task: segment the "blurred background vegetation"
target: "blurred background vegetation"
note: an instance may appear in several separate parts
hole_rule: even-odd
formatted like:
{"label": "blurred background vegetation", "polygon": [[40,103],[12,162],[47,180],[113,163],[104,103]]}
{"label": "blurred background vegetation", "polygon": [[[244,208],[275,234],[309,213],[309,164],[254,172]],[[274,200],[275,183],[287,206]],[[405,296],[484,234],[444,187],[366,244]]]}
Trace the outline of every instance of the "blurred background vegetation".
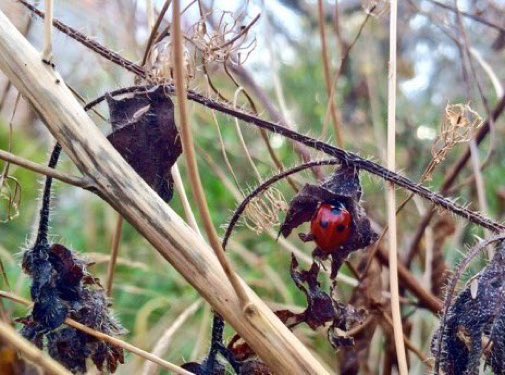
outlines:
{"label": "blurred background vegetation", "polygon": [[[491,27],[470,17],[461,18],[468,44],[473,50],[472,61],[488,107],[484,104],[462,48],[463,34],[456,13],[429,0],[411,0],[399,3],[397,155],[398,170],[417,182],[431,159],[432,146],[440,131],[447,104],[469,104],[484,120],[503,94],[500,88],[505,76],[504,5],[498,1],[459,0],[461,10],[503,28]],[[248,40],[256,42],[236,79],[252,78],[282,116],[302,133],[336,143],[330,116],[322,56],[317,1],[275,0],[271,1],[204,1],[216,20],[222,10],[246,25],[260,12],[261,17],[248,34]],[[345,149],[382,163],[384,157],[388,63],[388,5],[379,1],[369,17],[367,11],[374,5],[354,0],[324,1],[324,21],[332,77],[340,68],[346,49],[363,29],[348,57],[337,83],[335,101],[340,115]],[[114,312],[129,332],[125,340],[150,351],[162,334],[186,308],[199,299],[197,292],[130,226],[125,224],[112,294]],[[200,169],[215,225],[223,228],[243,194],[259,183],[242,150],[233,119],[216,114],[227,155],[239,182],[238,188],[224,162],[215,122],[209,110],[193,103],[189,105],[198,144]],[[90,270],[104,282],[118,214],[93,194],[55,182],[51,236],[96,263]],[[243,225],[235,234],[228,250],[239,274],[272,306],[304,307],[305,299],[289,277],[290,245],[309,255],[313,248],[292,235],[287,244],[280,244],[267,232],[260,233]],[[134,61],[140,63],[149,33],[144,0],[56,1],[55,17]],[[38,209],[42,177],[11,164],[8,175],[13,179],[4,182],[1,193],[0,257],[5,267],[9,286],[0,278],[1,288],[29,299],[29,280],[20,269],[21,252],[29,245]],[[55,63],[66,83],[88,101],[108,91],[133,85],[134,75],[101,58],[59,31],[55,33]],[[15,107],[17,92],[0,73],[0,148],[45,165],[53,140],[23,97]],[[450,270],[483,231],[453,216],[438,216],[430,227],[431,236],[423,241],[410,270],[430,289],[431,264],[426,267],[426,249],[432,246],[441,222],[451,228],[440,242],[441,260]],[[503,120],[497,120],[492,133],[479,147],[480,161],[487,161],[482,170],[488,216],[498,221],[504,220],[505,194],[505,157]],[[164,358],[175,363],[201,359],[207,350],[210,332],[211,310],[203,301],[174,335]],[[429,356],[430,338],[439,318],[415,305],[407,305],[403,311],[414,328],[412,342]],[[38,49],[42,49],[43,23],[13,1],[2,1],[0,7]],[[415,199],[399,215],[399,251],[403,260],[428,203]],[[362,174],[365,205],[369,215],[381,226],[385,224],[384,181]],[[263,179],[277,171],[257,130],[241,124],[247,146]],[[299,328],[295,333],[331,368],[337,368],[339,360],[323,332]],[[385,363],[387,335],[377,329],[363,372],[388,374],[392,368]],[[470,162],[459,178],[452,196],[472,209],[481,210]],[[468,146],[464,143],[451,150],[426,184],[437,192],[447,170]],[[285,167],[301,161],[291,142],[271,134],[270,143]],[[236,88],[219,64],[209,64],[209,75],[221,94],[232,101]],[[210,90],[200,65],[195,63],[196,73],[189,87],[205,95],[217,96]],[[128,354],[127,364],[119,368],[119,373],[139,373],[143,361]],[[187,31],[198,21],[198,7],[193,3],[183,18]],[[245,85],[263,118],[273,117],[249,85]],[[354,288],[351,281],[338,283],[341,300],[349,300]],[[26,315],[27,309],[6,301],[5,307],[13,317]],[[410,354],[412,373],[426,373],[427,369],[414,354]],[[288,202],[294,193],[285,181],[275,185]],[[58,169],[75,174],[79,173],[65,156]],[[111,127],[95,113],[90,114],[106,135]],[[184,218],[180,199],[177,193],[169,205]],[[315,180],[309,171],[293,177],[300,184]],[[20,198],[13,207],[10,200],[17,183],[20,189]],[[351,258],[355,265],[366,253],[361,250]],[[483,258],[468,275],[473,275],[486,262]],[[107,119],[105,104],[96,108]],[[178,162],[185,181],[185,161]],[[352,273],[345,266],[342,273],[352,279]],[[156,14],[164,2],[154,1]],[[247,101],[240,97],[238,105],[247,108]],[[311,151],[312,159],[325,157]],[[279,210],[277,222],[285,215]],[[400,200],[407,194],[399,190]],[[385,277],[382,288],[388,290]],[[406,292],[408,301],[415,300]]]}

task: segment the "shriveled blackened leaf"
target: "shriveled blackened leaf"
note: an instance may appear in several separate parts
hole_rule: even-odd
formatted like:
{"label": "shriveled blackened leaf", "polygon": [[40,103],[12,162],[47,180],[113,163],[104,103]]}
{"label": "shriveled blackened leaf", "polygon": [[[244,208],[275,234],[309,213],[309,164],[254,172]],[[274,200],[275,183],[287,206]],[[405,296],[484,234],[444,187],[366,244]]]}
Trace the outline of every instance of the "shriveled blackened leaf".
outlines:
{"label": "shriveled blackened leaf", "polygon": [[87,270],[88,263],[78,257],[76,253],[59,244],[44,247],[44,252],[39,249],[32,249],[26,252],[23,262],[24,269],[29,270],[33,279],[32,290],[32,298],[34,302],[34,307],[30,316],[21,320],[24,325],[22,335],[43,348],[43,338],[46,337],[47,347],[50,355],[74,373],[82,373],[86,371],[86,358],[91,358],[98,368],[102,369],[106,366],[107,371],[114,372],[119,363],[124,363],[123,350],[106,343],[100,342],[93,337],[82,333],[72,328],[59,328],[65,319],[69,317],[89,327],[110,335],[118,335],[125,332],[112,316],[109,310],[109,301],[103,289],[97,281]]}
{"label": "shriveled blackened leaf", "polygon": [[441,353],[437,353],[436,341],[440,336],[440,330],[435,336],[434,344],[432,348],[434,355],[439,356],[442,370],[447,374],[477,374],[479,370],[480,359],[483,354],[495,373],[500,374],[504,373],[505,351],[505,244],[501,243],[492,261],[482,272],[478,278],[473,280],[458,296],[448,311],[442,337]]}
{"label": "shriveled blackened leaf", "polygon": [[183,150],[175,122],[173,102],[160,86],[149,92],[136,93],[132,96],[121,99],[115,99],[108,94],[107,99],[109,107],[111,123],[113,132],[107,137],[123,157],[134,169],[165,201],[169,201],[173,194],[173,181],[171,173],[171,168]]}
{"label": "shriveled blackened leaf", "polygon": [[68,314],[69,308],[57,295],[57,291],[51,288],[47,288],[40,293],[38,300],[34,305],[32,312],[33,319],[40,324],[40,328],[41,332],[46,332],[58,328],[65,320]]}
{"label": "shriveled blackened leaf", "polygon": [[[320,266],[314,262],[309,270],[310,271],[298,271],[298,262],[295,256],[292,254],[291,276],[297,287],[306,295],[308,304],[307,309],[303,312],[304,320],[313,330],[335,319],[336,317],[332,299],[328,294],[321,290],[320,284],[317,279],[319,274]],[[307,283],[307,288],[303,285]]]}
{"label": "shriveled blackened leaf", "polygon": [[244,362],[241,366],[239,375],[269,375],[273,373],[270,370],[267,365],[259,360],[251,360]]}
{"label": "shriveled blackened leaf", "polygon": [[354,347],[354,338],[345,333],[353,327],[362,324],[365,314],[365,309],[357,309],[350,305],[346,305],[335,301],[334,306],[336,312],[335,316],[336,316],[328,332],[328,337],[330,342],[334,348],[347,347]]}
{"label": "shriveled blackened leaf", "polygon": [[194,362],[184,363],[181,367],[197,375],[223,375],[226,373],[225,368],[222,364],[217,361],[211,370],[205,361],[201,364]]}
{"label": "shriveled blackened leaf", "polygon": [[[332,259],[332,268],[331,277],[335,277],[340,266],[350,253],[370,245],[378,239],[378,235],[371,228],[370,221],[366,215],[360,203],[362,192],[359,180],[358,170],[353,167],[344,165],[319,186],[307,184],[292,201],[284,222],[279,232],[285,237],[289,236],[293,229],[312,219],[321,203],[334,205],[343,204],[352,216],[351,234],[348,240],[336,251],[329,254],[317,248],[314,252],[314,256],[324,259],[330,255]],[[304,241],[309,241],[314,238],[310,233],[299,237]]]}
{"label": "shriveled blackened leaf", "polygon": [[86,359],[90,353],[86,346],[86,335],[72,328],[62,328],[47,335],[47,345],[50,356],[59,362],[65,365],[65,367],[74,373],[86,373]]}
{"label": "shriveled blackened leaf", "polygon": [[274,312],[277,316],[287,327],[292,328],[298,325],[303,322],[305,318],[305,314],[301,313],[296,313],[289,310],[279,310]]}

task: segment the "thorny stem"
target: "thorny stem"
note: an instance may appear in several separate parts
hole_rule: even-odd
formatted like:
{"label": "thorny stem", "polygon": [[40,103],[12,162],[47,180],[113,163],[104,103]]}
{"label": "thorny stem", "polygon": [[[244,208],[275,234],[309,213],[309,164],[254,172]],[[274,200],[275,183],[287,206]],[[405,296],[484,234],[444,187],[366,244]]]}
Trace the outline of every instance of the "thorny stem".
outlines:
{"label": "thorny stem", "polygon": [[[47,175],[43,191],[42,203],[40,211],[40,218],[36,240],[35,245],[44,244],[48,244],[48,232],[49,226],[50,206],[51,194],[52,178]],[[49,168],[55,168],[60,156],[61,150],[61,146],[57,143],[54,147],[52,152],[50,158],[48,165]],[[37,246],[34,246],[34,249],[41,248]]]}
{"label": "thorny stem", "polygon": [[[301,134],[297,132],[243,111],[234,109],[229,106],[189,90],[187,94],[188,99],[236,118],[260,128],[273,132],[339,159],[344,165],[350,165],[368,172],[418,195],[427,200],[473,223],[495,232],[505,231],[505,225],[501,224],[459,205],[437,193],[433,192],[424,186],[414,183],[409,179],[390,170],[373,161],[365,159],[353,153]],[[113,96],[150,88],[150,86],[133,86],[108,93]],[[88,109],[104,100],[104,95],[87,104],[84,109]],[[174,87],[169,84],[166,88],[168,92],[174,93]],[[502,103],[505,107],[505,96]]]}
{"label": "thorny stem", "polygon": [[319,166],[340,164],[342,162],[337,159],[332,159],[328,160],[325,160],[309,162],[295,167],[282,172],[263,182],[257,187],[242,201],[233,214],[231,219],[227,227],[224,235],[222,245],[225,250],[228,242],[228,241],[242,213],[246,210],[247,206],[254,198],[268,189],[272,185],[278,181],[288,176],[293,174],[315,166]]}

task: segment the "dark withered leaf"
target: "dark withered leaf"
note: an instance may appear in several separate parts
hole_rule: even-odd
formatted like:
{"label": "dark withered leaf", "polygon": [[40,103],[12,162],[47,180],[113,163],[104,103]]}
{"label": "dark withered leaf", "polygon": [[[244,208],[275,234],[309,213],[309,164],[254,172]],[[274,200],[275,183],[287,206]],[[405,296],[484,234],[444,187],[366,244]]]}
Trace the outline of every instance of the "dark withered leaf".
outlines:
{"label": "dark withered leaf", "polygon": [[204,361],[202,364],[195,362],[184,363],[181,367],[197,375],[223,375],[226,373],[225,368],[219,361],[215,361],[211,370]]}
{"label": "dark withered leaf", "polygon": [[59,362],[64,364],[66,368],[67,368],[74,373],[86,373],[86,358],[90,355],[89,350],[86,346],[86,335],[83,333],[71,328],[62,328],[47,335],[47,345],[50,356]]}
{"label": "dark withered leaf", "polygon": [[[435,356],[439,355],[441,368],[447,374],[478,374],[481,356],[485,357],[486,363],[492,367],[494,373],[501,374],[505,373],[505,244],[501,244],[489,265],[482,271],[477,280],[473,280],[457,297],[455,301],[450,307],[447,314],[445,327],[441,340],[441,353],[438,353],[437,341],[440,335],[440,331],[436,333],[432,349]],[[476,292],[474,283],[478,283]]]}
{"label": "dark withered leaf", "polygon": [[177,128],[175,124],[173,103],[161,85],[151,91],[133,94],[121,99],[114,99],[111,95],[106,96],[109,107],[111,124],[113,132],[107,138],[123,157],[146,182],[158,193],[163,200],[168,201],[173,197],[173,181],[171,173],[171,168],[182,151],[182,147]]}
{"label": "dark withered leaf", "polygon": [[251,360],[244,362],[241,366],[239,375],[269,375],[273,373],[270,370],[267,365],[259,360]]}
{"label": "dark withered leaf", "polygon": [[44,345],[44,337],[50,355],[74,373],[86,373],[86,359],[90,357],[100,370],[105,367],[110,372],[114,372],[119,363],[124,363],[123,350],[99,341],[93,337],[68,327],[64,328],[60,327],[64,320],[69,317],[89,327],[110,335],[119,335],[124,333],[123,329],[112,316],[109,310],[109,302],[104,290],[95,278],[91,276],[87,270],[88,263],[78,257],[76,253],[60,244],[53,244],[42,251],[38,248],[26,252],[23,261],[24,270],[29,270],[33,280],[31,292],[34,305],[31,315],[18,321],[23,324],[22,334],[42,349]]}
{"label": "dark withered leaf", "polygon": [[[336,316],[332,298],[320,288],[320,284],[317,279],[319,274],[320,267],[315,261],[312,265],[309,271],[302,270],[298,270],[299,263],[294,255],[292,255],[291,276],[296,285],[307,297],[307,309],[302,313],[304,318],[303,321],[307,323],[313,330],[325,324],[334,320]],[[308,285],[306,288],[304,284]]]}
{"label": "dark withered leaf", "polygon": [[337,349],[343,347],[354,347],[355,342],[353,337],[347,335],[346,332],[354,326],[362,324],[366,311],[363,309],[357,309],[350,305],[345,305],[339,302],[335,301],[334,305],[336,318],[333,321],[331,326],[328,331],[328,338],[333,347]]}
{"label": "dark withered leaf", "polygon": [[[310,221],[321,203],[336,204],[342,203],[350,213],[352,218],[351,234],[349,239],[340,247],[338,251],[330,254],[325,253],[316,248],[314,255],[321,258],[332,257],[332,268],[331,277],[335,277],[340,266],[350,253],[368,246],[375,242],[378,238],[378,234],[371,229],[370,221],[360,203],[362,192],[358,170],[351,166],[342,165],[336,172],[320,185],[314,185],[306,184],[291,202],[285,220],[280,229],[281,234],[286,238],[296,228],[305,222]],[[303,241],[313,240],[313,235],[307,234],[300,236]]]}

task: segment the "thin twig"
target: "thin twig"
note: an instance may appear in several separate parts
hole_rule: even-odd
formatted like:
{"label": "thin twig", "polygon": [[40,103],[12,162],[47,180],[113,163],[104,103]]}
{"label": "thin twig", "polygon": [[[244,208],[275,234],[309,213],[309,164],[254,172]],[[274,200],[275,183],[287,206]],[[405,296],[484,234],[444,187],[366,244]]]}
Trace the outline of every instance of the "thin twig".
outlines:
{"label": "thin twig", "polygon": [[[394,338],[398,367],[400,375],[408,375],[408,370],[403,331],[399,294],[398,269],[397,238],[396,203],[395,188],[394,184],[387,184],[387,213],[389,232],[388,238],[389,258],[389,278],[391,297],[391,310],[392,314]],[[390,5],[389,66],[388,79],[388,107],[387,130],[387,167],[391,170],[395,170],[396,134],[396,96],[397,36],[397,0],[391,0]]]}
{"label": "thin twig", "polygon": [[108,265],[106,284],[106,292],[109,297],[112,295],[113,282],[117,260],[119,255],[119,250],[124,220],[122,216],[118,212],[117,217],[115,231],[114,231],[112,239],[111,253]]}
{"label": "thin twig", "polygon": [[79,187],[83,188],[87,190],[94,190],[94,186],[91,180],[87,178],[79,177],[60,172],[53,168],[48,167],[31,161],[18,156],[4,150],[0,150],[0,160],[3,160],[19,166],[37,173],[52,177],[73,186]]}
{"label": "thin twig", "polygon": [[194,214],[188,199],[179,168],[177,162],[172,166],[172,175],[174,180],[174,184],[175,188],[179,195],[179,198],[181,201],[187,222],[192,229],[201,236],[201,234]]}
{"label": "thin twig", "polygon": [[[161,357],[166,353],[172,340],[173,335],[179,330],[189,317],[190,317],[197,311],[201,304],[203,300],[199,299],[193,303],[181,312],[173,322],[164,332],[160,337],[154,346],[151,352],[154,355]],[[156,373],[158,368],[153,362],[146,362],[143,367],[142,375],[151,375]]]}
{"label": "thin twig", "polygon": [[[485,19],[477,15],[462,11],[459,11],[462,15],[475,21],[500,31],[501,32],[505,32],[505,28],[492,22]],[[447,4],[442,3],[435,0],[428,0],[429,2],[440,7],[448,10],[452,12],[457,13],[458,11],[457,9]]]}
{"label": "thin twig", "polygon": [[150,34],[147,42],[146,47],[143,58],[142,59],[141,66],[144,66],[147,60],[149,53],[157,34],[157,32],[166,13],[171,2],[171,0],[166,0],[154,25],[150,31]]}

